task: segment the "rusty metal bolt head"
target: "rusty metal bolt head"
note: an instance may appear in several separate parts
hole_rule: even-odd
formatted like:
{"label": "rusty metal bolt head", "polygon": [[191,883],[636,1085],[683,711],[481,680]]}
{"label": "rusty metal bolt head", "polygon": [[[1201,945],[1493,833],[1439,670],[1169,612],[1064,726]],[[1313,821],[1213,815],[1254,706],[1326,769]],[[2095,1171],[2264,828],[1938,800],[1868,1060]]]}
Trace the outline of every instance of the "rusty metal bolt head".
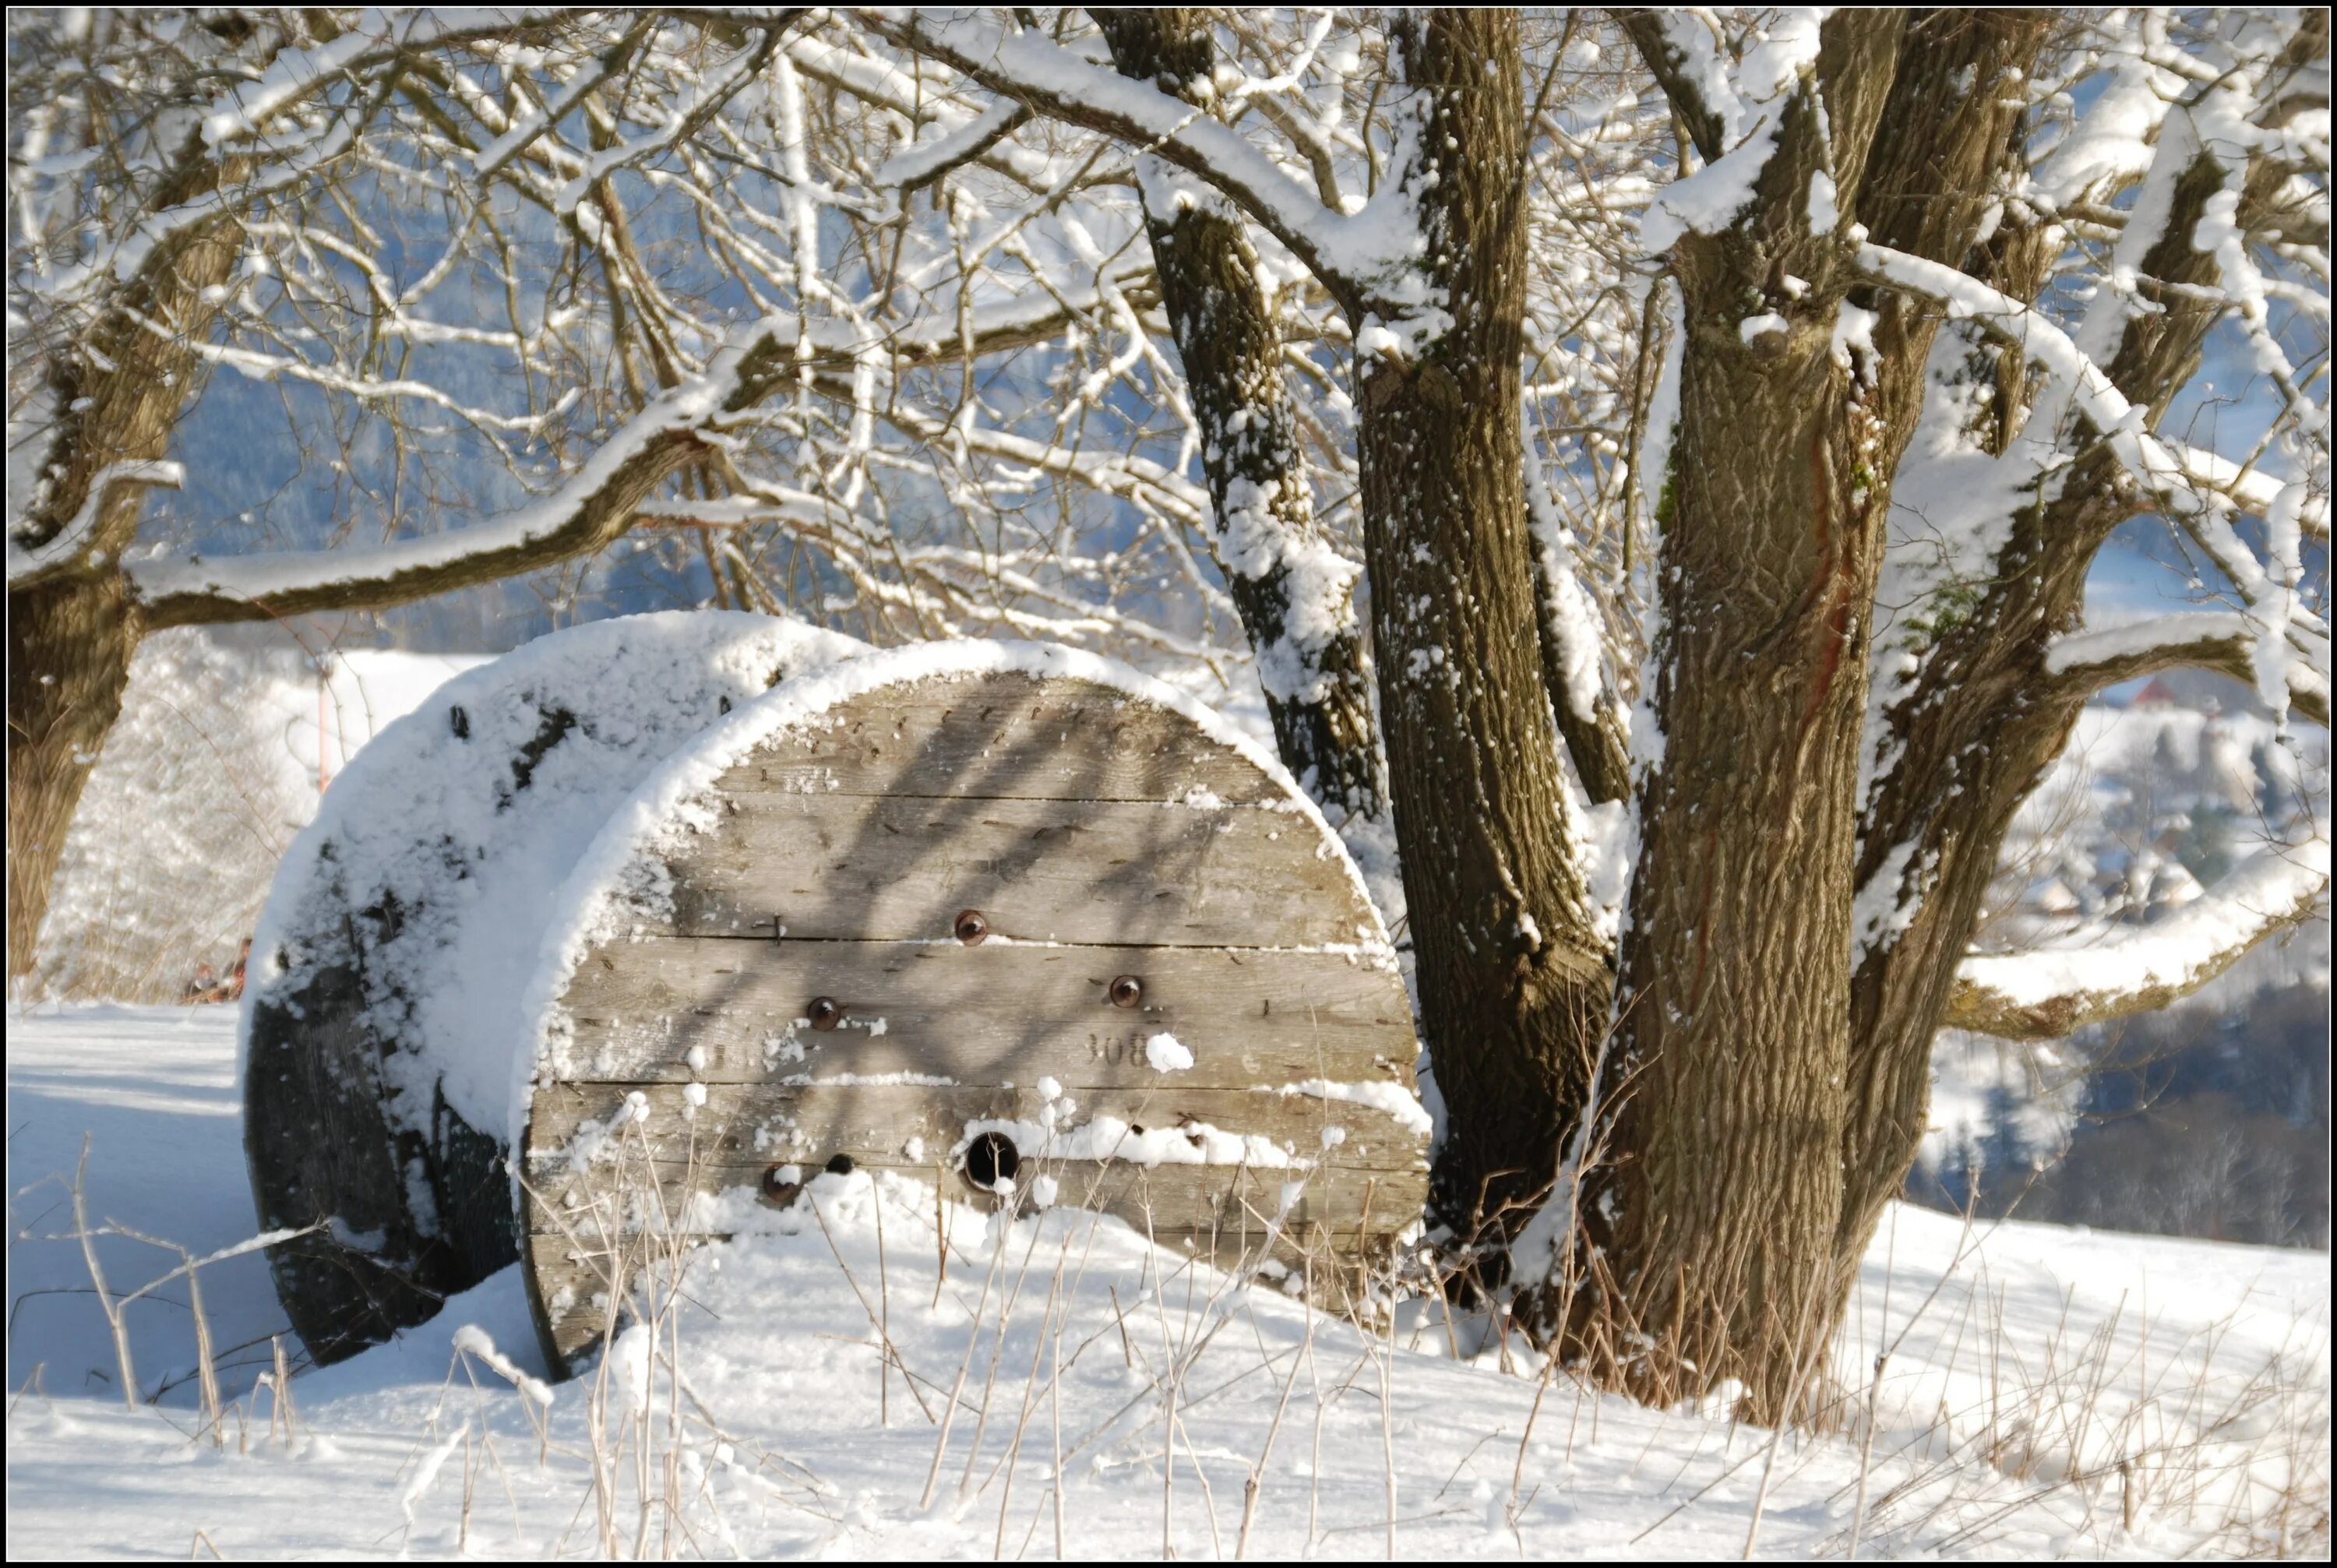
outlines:
{"label": "rusty metal bolt head", "polygon": [[1111,981],[1109,990],[1109,998],[1112,1004],[1122,1009],[1133,1009],[1140,1004],[1143,995],[1143,985],[1139,977],[1130,975],[1122,975]]}
{"label": "rusty metal bolt head", "polygon": [[953,925],[953,932],[958,941],[969,946],[979,945],[986,938],[990,929],[986,919],[978,909],[967,908],[957,914]]}
{"label": "rusty metal bolt head", "polygon": [[807,1017],[813,1028],[822,1032],[833,1031],[843,1019],[846,1011],[841,1004],[830,997],[822,996],[813,999],[807,1010]]}
{"label": "rusty metal bolt head", "polygon": [[768,1167],[761,1179],[760,1189],[763,1200],[768,1203],[783,1207],[792,1203],[800,1192],[800,1183],[787,1179],[784,1173],[788,1167],[775,1163]]}

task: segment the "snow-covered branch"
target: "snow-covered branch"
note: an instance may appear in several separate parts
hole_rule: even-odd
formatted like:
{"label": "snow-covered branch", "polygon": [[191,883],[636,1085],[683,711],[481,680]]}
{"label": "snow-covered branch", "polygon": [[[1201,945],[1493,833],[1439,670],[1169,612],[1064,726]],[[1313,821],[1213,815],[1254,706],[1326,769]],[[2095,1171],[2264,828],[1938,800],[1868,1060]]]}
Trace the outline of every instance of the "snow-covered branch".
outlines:
{"label": "snow-covered branch", "polygon": [[860,12],[865,24],[895,44],[937,61],[1051,119],[1109,135],[1206,181],[1273,235],[1355,315],[1392,295],[1402,304],[1413,303],[1404,279],[1417,243],[1417,225],[1408,220],[1399,181],[1388,180],[1374,201],[1352,217],[1333,212],[1271,158],[1207,113],[1032,32],[1009,29],[997,12]]}
{"label": "snow-covered branch", "polygon": [[2250,681],[2277,710],[2293,691],[2313,689],[2317,677],[2293,674],[2292,633],[2295,628],[2325,639],[2326,632],[2295,591],[2299,572],[2293,548],[2283,550],[2278,541],[2300,534],[2303,486],[2285,485],[2269,510],[2274,521],[2272,571],[2235,532],[2225,498],[2198,486],[2182,458],[2149,429],[2149,408],[2129,400],[2089,354],[2043,313],[1951,267],[1866,243],[1857,250],[1858,266],[1878,282],[1906,290],[1942,307],[1953,319],[1970,320],[2043,367],[2054,387],[2116,456],[2138,497],[2176,522],[2204,548],[2248,606],[2252,642]]}
{"label": "snow-covered branch", "polygon": [[2302,845],[2270,845],[2251,856],[2199,900],[2146,927],[2107,926],[2026,954],[1970,956],[1962,964],[1945,1022],[1951,1026],[2010,1039],[2055,1039],[2085,1025],[2165,1006],[2225,972],[2256,943],[2322,913],[2329,885],[2331,848],[2324,832]]}
{"label": "snow-covered branch", "polygon": [[[212,559],[191,556],[138,563],[130,567],[133,583],[157,625],[230,620],[399,603],[555,563],[599,548],[623,533],[653,490],[699,446],[773,390],[797,365],[797,344],[807,341],[819,362],[849,367],[874,350],[902,365],[1022,346],[1059,332],[1078,302],[1040,293],[974,311],[964,322],[951,316],[924,318],[895,330],[856,329],[847,323],[814,322],[808,329],[793,315],[773,317],[734,337],[706,370],[653,400],[616,432],[552,495],[491,523],[373,547],[248,554]],[[1113,287],[1140,270],[1129,266]]]}
{"label": "snow-covered branch", "polygon": [[[2260,637],[2250,617],[2234,612],[2202,612],[2163,615],[2068,634],[2056,640],[2047,652],[2047,671],[2088,691],[2179,666],[2216,670],[2247,684],[2255,685]],[[2293,655],[2280,662],[2290,705],[2310,719],[2326,725],[2329,716],[2328,639],[2313,630],[2292,623],[2285,638]]]}
{"label": "snow-covered branch", "polygon": [[[554,210],[564,215],[572,212],[592,187],[618,170],[631,167],[663,152],[698,130],[758,73],[778,45],[787,23],[784,19],[761,30],[750,44],[705,78],[689,103],[673,107],[664,122],[650,134],[596,152],[554,198]],[[488,160],[482,158],[482,172],[488,168]]]}

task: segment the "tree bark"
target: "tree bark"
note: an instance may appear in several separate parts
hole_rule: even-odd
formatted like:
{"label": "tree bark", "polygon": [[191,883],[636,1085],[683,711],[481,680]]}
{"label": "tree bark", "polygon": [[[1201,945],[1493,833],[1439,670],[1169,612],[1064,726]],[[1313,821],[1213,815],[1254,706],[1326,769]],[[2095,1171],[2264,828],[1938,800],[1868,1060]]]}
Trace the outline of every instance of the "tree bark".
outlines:
{"label": "tree bark", "polygon": [[1452,322],[1414,355],[1385,355],[1359,361],[1363,497],[1383,729],[1416,962],[1420,1019],[1449,1117],[1431,1200],[1458,1228],[1529,1202],[1552,1181],[1562,1141],[1584,1102],[1610,983],[1569,848],[1560,760],[1541,682],[1533,563],[1521,483],[1521,364],[1526,266],[1525,132],[1517,14],[1503,10],[1433,10],[1405,22],[1397,34],[1409,86],[1422,97],[1414,181],[1427,248],[1423,265]]}
{"label": "tree bark", "polygon": [[[1892,441],[1867,365],[1836,360],[1832,325],[1850,282],[1834,234],[1810,232],[1805,192],[1816,173],[1830,170],[1847,216],[1900,52],[1905,13],[1839,13],[1824,25],[1816,75],[1793,93],[1751,205],[1726,232],[1684,235],[1671,253],[1684,308],[1680,409],[1663,511],[1654,706],[1665,749],[1640,789],[1641,830],[1603,1096],[1616,1107],[1609,1162],[1585,1175],[1584,1224],[1598,1262],[1568,1329],[1601,1375],[1658,1404],[1739,1378],[1754,1420],[1788,1416],[1802,1371],[1832,1334],[1829,1259],[1842,1197],[1839,1173],[1859,749],[1866,691],[1868,614],[1879,567]],[[1747,331],[1739,323],[1760,315],[1785,317],[1785,329]]]}
{"label": "tree bark", "polygon": [[[1258,276],[1257,258],[1239,212],[1213,192],[1200,192],[1149,155],[1139,168],[1155,270],[1203,438],[1202,461],[1217,528],[1214,549],[1251,644],[1283,760],[1304,788],[1325,805],[1369,818],[1383,811],[1384,791],[1370,703],[1370,672],[1352,602],[1352,575],[1317,523],[1283,366],[1281,337]],[[1208,14],[1187,8],[1100,10],[1094,15],[1120,72],[1203,107],[1211,93],[1214,54]]]}
{"label": "tree bark", "polygon": [[54,875],[81,794],[108,731],[118,714],[138,633],[134,608],[117,573],[70,575],[9,594],[7,793],[8,962],[11,980],[30,970]]}

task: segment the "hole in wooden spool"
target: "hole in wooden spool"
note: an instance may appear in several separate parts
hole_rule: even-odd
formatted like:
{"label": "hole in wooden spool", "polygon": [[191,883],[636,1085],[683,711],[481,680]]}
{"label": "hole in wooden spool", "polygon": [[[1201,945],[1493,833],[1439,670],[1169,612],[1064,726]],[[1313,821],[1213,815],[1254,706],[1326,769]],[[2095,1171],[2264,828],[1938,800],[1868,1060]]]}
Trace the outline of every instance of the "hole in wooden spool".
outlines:
{"label": "hole in wooden spool", "polygon": [[1012,1181],[1019,1168],[1020,1161],[1019,1152],[1011,1139],[996,1132],[982,1133],[969,1147],[964,1157],[964,1171],[969,1181],[984,1190],[996,1191],[1002,1181]]}
{"label": "hole in wooden spool", "polygon": [[789,1168],[775,1162],[767,1168],[761,1179],[760,1189],[763,1202],[783,1208],[792,1203],[800,1193],[800,1182],[788,1179],[786,1173]]}
{"label": "hole in wooden spool", "polygon": [[981,944],[990,932],[986,918],[976,909],[969,908],[961,911],[955,917],[953,929],[956,937],[963,945],[973,946]]}
{"label": "hole in wooden spool", "polygon": [[830,1157],[824,1168],[826,1172],[838,1175],[850,1175],[855,1168],[855,1162],[849,1154],[839,1152]]}
{"label": "hole in wooden spool", "polygon": [[814,1029],[824,1032],[834,1030],[843,1019],[845,1011],[842,1005],[830,997],[821,996],[814,999],[807,1009],[807,1018]]}
{"label": "hole in wooden spool", "polygon": [[1143,984],[1139,978],[1131,975],[1122,975],[1112,980],[1109,989],[1109,998],[1112,1004],[1122,1009],[1133,1009],[1139,1005],[1143,997]]}

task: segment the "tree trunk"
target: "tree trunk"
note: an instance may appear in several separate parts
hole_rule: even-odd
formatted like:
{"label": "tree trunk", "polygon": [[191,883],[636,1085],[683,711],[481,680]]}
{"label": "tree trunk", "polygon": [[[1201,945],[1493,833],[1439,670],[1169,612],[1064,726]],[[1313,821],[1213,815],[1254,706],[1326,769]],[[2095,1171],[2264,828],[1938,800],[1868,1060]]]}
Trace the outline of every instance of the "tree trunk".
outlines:
{"label": "tree trunk", "polygon": [[1525,132],[1516,13],[1450,10],[1424,12],[1398,32],[1406,74],[1422,102],[1416,191],[1427,246],[1424,266],[1452,322],[1416,353],[1359,361],[1363,495],[1383,725],[1416,963],[1421,1021],[1450,1120],[1433,1182],[1433,1202],[1457,1227],[1530,1201],[1552,1181],[1562,1141],[1583,1103],[1610,986],[1579,873],[1570,861],[1560,760],[1541,681],[1533,564],[1522,487],[1520,371],[1525,280]]}
{"label": "tree trunk", "polygon": [[[1217,525],[1216,554],[1253,649],[1282,759],[1303,787],[1322,803],[1368,818],[1383,810],[1384,790],[1369,698],[1369,669],[1352,602],[1352,570],[1330,544],[1317,523],[1282,362],[1282,339],[1257,275],[1257,259],[1238,211],[1149,155],[1139,159],[1139,176],[1156,271],[1203,438],[1203,466]],[[1214,55],[1208,12],[1165,8],[1097,11],[1095,16],[1120,72],[1201,105],[1211,84]]]}
{"label": "tree trunk", "polygon": [[[1724,234],[1685,234],[1671,252],[1684,308],[1679,422],[1664,495],[1654,708],[1665,746],[1638,798],[1642,827],[1604,1093],[1616,1106],[1610,1163],[1586,1176],[1585,1225],[1599,1263],[1569,1327],[1603,1375],[1660,1404],[1740,1378],[1755,1420],[1787,1415],[1803,1368],[1831,1338],[1830,1259],[1839,1212],[1857,774],[1866,692],[1867,629],[1887,505],[1882,426],[1857,366],[1837,362],[1832,327],[1846,286],[1833,234],[1809,232],[1805,191],[1817,171],[1831,170],[1847,211],[1899,53],[1903,13],[1842,13],[1825,25],[1817,82],[1794,90],[1747,214]],[[1741,326],[1759,317],[1786,318],[1782,330]]]}
{"label": "tree trunk", "polygon": [[10,979],[29,973],[58,861],[86,780],[122,703],[138,631],[135,612],[120,573],[61,576],[8,595],[7,943]]}
{"label": "tree trunk", "polygon": [[[217,314],[204,292],[226,282],[238,253],[237,230],[222,218],[182,230],[157,246],[49,368],[55,426],[18,539],[35,548],[60,535],[93,500],[98,509],[79,557],[9,591],[7,965],[11,982],[29,973],[64,844],[85,782],[121,707],[132,652],[143,627],[118,562],[135,536],[143,495],[136,485],[105,481],[109,466],[164,457],[180,409],[195,390],[201,366],[190,347]],[[152,198],[157,211],[185,204],[243,174],[244,160],[222,169],[197,133],[181,154],[181,168]],[[138,318],[177,326],[174,337],[152,331]]]}

